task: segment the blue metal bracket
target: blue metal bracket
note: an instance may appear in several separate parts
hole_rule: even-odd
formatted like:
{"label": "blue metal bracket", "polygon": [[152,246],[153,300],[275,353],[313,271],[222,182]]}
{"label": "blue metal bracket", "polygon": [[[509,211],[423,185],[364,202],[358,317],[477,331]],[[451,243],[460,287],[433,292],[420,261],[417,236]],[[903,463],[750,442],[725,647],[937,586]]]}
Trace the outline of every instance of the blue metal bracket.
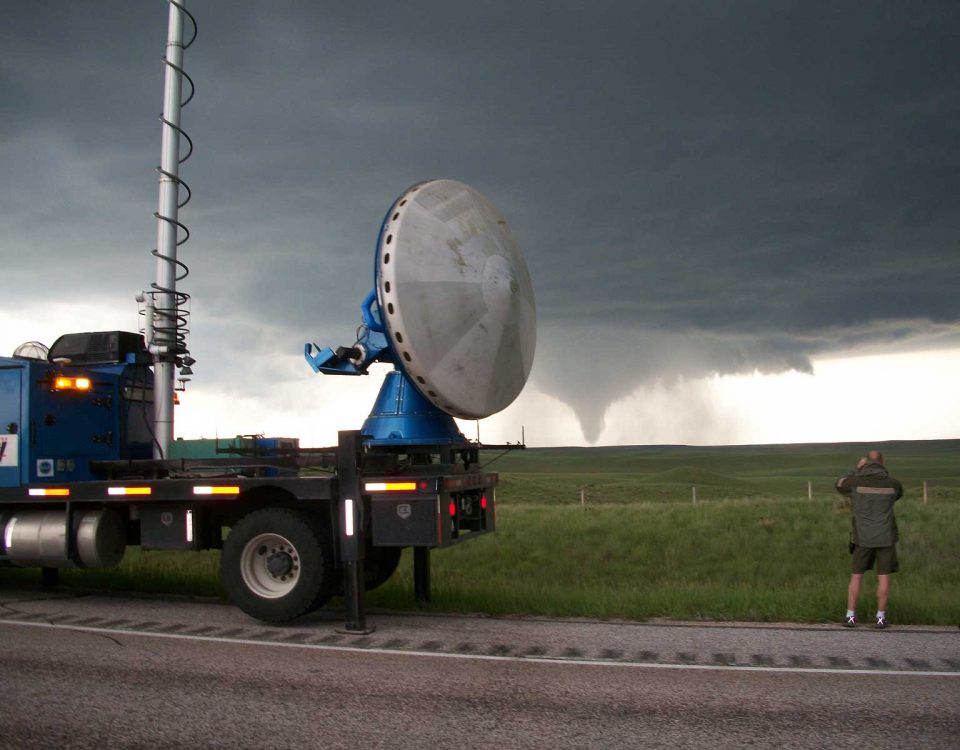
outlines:
{"label": "blue metal bracket", "polygon": [[361,304],[363,324],[353,347],[343,347],[336,350],[329,347],[320,348],[316,343],[305,343],[304,348],[304,358],[315,373],[342,375],[365,375],[370,364],[376,361],[393,363],[379,315],[373,308],[376,301],[376,290],[372,289]]}
{"label": "blue metal bracket", "polygon": [[372,288],[361,304],[361,308],[362,318],[365,326],[371,331],[379,333],[384,333],[384,328],[379,316],[374,314],[372,309],[373,305],[377,300],[376,293],[376,289]]}
{"label": "blue metal bracket", "polygon": [[[350,375],[364,374],[352,363],[339,357],[330,347],[320,348],[316,344],[306,343],[304,347],[304,356],[307,362],[315,373]],[[316,354],[313,353],[316,348]]]}

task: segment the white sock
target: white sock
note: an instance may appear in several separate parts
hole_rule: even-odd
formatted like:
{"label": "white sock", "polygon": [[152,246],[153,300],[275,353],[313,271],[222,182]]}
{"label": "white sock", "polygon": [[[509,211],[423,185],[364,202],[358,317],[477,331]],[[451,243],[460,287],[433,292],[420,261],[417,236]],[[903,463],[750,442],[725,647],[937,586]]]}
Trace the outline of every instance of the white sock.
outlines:
{"label": "white sock", "polygon": [[885,611],[878,610],[877,613],[877,619],[885,619]]}
{"label": "white sock", "polygon": [[848,609],[846,613],[846,617],[849,618],[851,617],[855,617],[855,612],[854,610],[850,610]]}

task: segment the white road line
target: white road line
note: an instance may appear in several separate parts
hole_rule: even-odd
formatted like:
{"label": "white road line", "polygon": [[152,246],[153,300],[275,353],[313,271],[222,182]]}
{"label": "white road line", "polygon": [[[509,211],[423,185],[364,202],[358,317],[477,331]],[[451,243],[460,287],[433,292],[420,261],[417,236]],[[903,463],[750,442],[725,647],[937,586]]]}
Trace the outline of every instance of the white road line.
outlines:
{"label": "white road line", "polygon": [[339,652],[490,661],[533,663],[573,666],[595,666],[679,670],[757,672],[764,673],[798,673],[852,675],[884,675],[922,677],[960,677],[960,672],[881,669],[856,669],[748,666],[654,663],[539,656],[510,656],[388,649],[253,640],[221,637],[152,632],[1,619],[0,625],[7,625],[114,635],[247,645]]}

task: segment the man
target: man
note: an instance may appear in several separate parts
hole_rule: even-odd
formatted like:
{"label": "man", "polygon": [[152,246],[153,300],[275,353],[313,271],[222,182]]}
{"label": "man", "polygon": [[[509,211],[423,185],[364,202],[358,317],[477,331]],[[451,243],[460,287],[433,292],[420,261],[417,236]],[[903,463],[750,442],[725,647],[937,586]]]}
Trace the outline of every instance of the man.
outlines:
{"label": "man", "polygon": [[848,591],[847,613],[843,624],[847,627],[856,627],[855,611],[864,573],[876,565],[878,585],[877,595],[878,605],[876,628],[882,629],[887,627],[886,611],[889,597],[890,575],[899,569],[896,551],[898,532],[893,509],[894,503],[903,496],[902,484],[887,473],[881,451],[871,450],[857,465],[857,469],[840,478],[836,484],[837,490],[851,499],[853,516],[851,546],[852,558],[851,575]]}

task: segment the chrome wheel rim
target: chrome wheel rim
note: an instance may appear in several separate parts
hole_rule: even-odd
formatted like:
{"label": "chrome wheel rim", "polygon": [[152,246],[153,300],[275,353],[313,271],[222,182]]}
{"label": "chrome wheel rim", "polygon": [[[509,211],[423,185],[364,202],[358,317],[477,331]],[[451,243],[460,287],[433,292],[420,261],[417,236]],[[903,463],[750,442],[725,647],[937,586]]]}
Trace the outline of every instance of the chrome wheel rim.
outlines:
{"label": "chrome wheel rim", "polygon": [[301,570],[299,554],[293,544],[283,536],[271,532],[255,536],[245,546],[241,554],[240,567],[243,580],[248,589],[258,596],[269,599],[280,598],[290,593],[295,587],[299,579]]}

